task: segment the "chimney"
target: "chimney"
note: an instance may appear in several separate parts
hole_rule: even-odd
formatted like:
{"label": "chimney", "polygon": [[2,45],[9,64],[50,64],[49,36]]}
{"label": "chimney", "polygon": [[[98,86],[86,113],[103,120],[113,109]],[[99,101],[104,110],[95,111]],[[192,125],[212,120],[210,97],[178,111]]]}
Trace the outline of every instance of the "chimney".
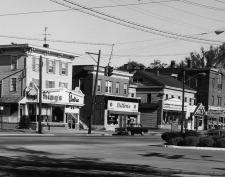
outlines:
{"label": "chimney", "polygon": [[175,60],[171,60],[171,68],[175,68]]}
{"label": "chimney", "polygon": [[43,47],[48,48],[49,48],[49,44],[43,44]]}
{"label": "chimney", "polygon": [[192,68],[192,61],[193,60],[189,59],[187,61],[188,68]]}

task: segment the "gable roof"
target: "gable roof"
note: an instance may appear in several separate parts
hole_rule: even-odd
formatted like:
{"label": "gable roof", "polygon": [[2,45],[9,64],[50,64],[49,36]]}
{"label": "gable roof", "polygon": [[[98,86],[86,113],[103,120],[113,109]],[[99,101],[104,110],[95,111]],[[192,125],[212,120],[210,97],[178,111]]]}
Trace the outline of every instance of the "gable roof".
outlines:
{"label": "gable roof", "polygon": [[[160,86],[164,86],[164,87],[168,86],[178,88],[183,88],[183,86],[182,82],[181,82],[174,78],[170,76],[166,75],[159,74],[159,75],[154,74],[150,72],[140,71],[141,70],[137,71],[137,73],[152,81],[156,83]],[[194,89],[186,85],[184,85],[185,90],[186,89],[195,91]]]}

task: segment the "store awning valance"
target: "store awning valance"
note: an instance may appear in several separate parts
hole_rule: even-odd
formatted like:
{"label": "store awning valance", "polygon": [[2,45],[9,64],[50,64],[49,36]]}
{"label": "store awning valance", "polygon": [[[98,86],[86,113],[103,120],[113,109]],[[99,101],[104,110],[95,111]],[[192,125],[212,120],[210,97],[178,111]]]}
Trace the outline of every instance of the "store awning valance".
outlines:
{"label": "store awning valance", "polygon": [[109,111],[110,114],[114,114],[123,115],[140,115],[140,112],[131,112],[117,111]]}

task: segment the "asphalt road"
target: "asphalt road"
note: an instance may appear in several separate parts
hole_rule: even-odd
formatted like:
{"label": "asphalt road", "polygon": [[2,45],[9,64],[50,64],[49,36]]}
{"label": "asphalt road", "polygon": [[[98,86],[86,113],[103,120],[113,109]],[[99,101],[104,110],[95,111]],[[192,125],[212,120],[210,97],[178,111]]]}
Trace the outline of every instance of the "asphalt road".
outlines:
{"label": "asphalt road", "polygon": [[225,176],[225,151],[193,150],[175,149],[167,148],[162,146],[163,142],[159,136],[144,136],[137,135],[133,136],[112,136],[86,137],[65,137],[67,136],[53,137],[0,137],[0,176],[25,177],[48,177],[52,176],[56,177],[83,176],[169,176],[183,176],[179,174],[185,174],[189,176],[198,174],[207,175],[216,175]]}

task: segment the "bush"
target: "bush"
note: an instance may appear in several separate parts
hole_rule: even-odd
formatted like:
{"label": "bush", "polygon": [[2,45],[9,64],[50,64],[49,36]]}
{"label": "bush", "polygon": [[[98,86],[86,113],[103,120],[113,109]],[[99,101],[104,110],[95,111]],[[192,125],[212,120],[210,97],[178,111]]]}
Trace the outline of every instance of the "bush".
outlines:
{"label": "bush", "polygon": [[225,138],[220,138],[222,139],[218,139],[217,141],[218,145],[217,143],[218,146],[217,147],[225,148]]}
{"label": "bush", "polygon": [[193,136],[197,136],[197,132],[193,130],[188,130],[186,131],[185,132],[184,137]]}
{"label": "bush", "polygon": [[164,141],[168,142],[172,139],[178,137],[182,137],[182,134],[179,132],[164,132],[161,136],[161,137]]}
{"label": "bush", "polygon": [[29,116],[24,115],[20,117],[19,126],[20,129],[28,129],[31,123],[31,120]]}
{"label": "bush", "polygon": [[170,145],[175,145],[182,146],[184,143],[184,139],[181,137],[175,137],[177,138],[172,138],[169,142]]}
{"label": "bush", "polygon": [[221,137],[217,135],[213,136],[210,137],[214,140],[213,148],[214,147],[218,147],[218,140],[222,138]]}
{"label": "bush", "polygon": [[203,147],[212,147],[214,143],[214,141],[211,137],[207,136],[203,136],[199,138],[199,142],[198,146]]}
{"label": "bush", "polygon": [[184,142],[185,145],[188,146],[195,146],[199,143],[199,139],[197,137],[193,136],[187,136],[189,137],[185,137]]}

